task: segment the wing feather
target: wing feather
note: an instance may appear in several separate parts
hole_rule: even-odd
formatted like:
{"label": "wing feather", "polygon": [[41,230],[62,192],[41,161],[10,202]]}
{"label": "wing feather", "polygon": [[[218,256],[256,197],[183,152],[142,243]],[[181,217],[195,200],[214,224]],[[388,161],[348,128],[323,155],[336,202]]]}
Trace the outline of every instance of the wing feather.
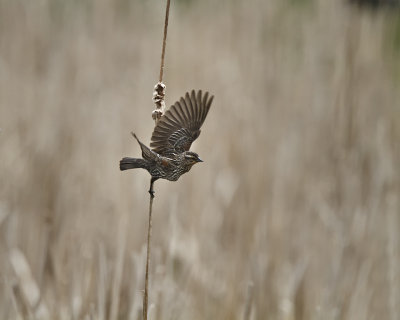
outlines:
{"label": "wing feather", "polygon": [[185,115],[187,120],[187,123],[190,124],[190,119],[193,119],[192,114],[187,105],[184,99],[183,98],[182,96],[180,99],[180,104]]}
{"label": "wing feather", "polygon": [[153,151],[157,153],[165,156],[189,150],[192,143],[200,134],[200,129],[207,115],[210,108],[213,97],[212,95],[209,99],[209,93],[207,92],[203,95],[201,89],[196,93],[193,89],[190,93],[188,92],[166,111],[157,124],[153,132],[150,145]]}
{"label": "wing feather", "polygon": [[187,124],[189,122],[188,118],[187,118],[185,113],[179,101],[177,101],[174,106],[171,107],[176,109],[175,110],[175,111],[177,115],[183,121],[180,123]]}
{"label": "wing feather", "polygon": [[196,113],[195,120],[195,121],[199,121],[200,120],[199,117],[199,110],[196,99],[195,92],[193,89],[190,96],[192,104]]}
{"label": "wing feather", "polygon": [[197,115],[195,110],[196,110],[193,106],[193,105],[190,99],[189,93],[186,93],[185,95],[185,99],[186,105],[190,110],[192,116],[195,122],[198,122]]}
{"label": "wing feather", "polygon": [[[200,114],[199,116],[200,120],[204,118],[205,118],[205,117],[207,113],[207,112],[205,104],[204,107],[199,110]],[[197,101],[196,101],[198,105],[203,105],[202,102],[202,93],[200,90],[197,94]]]}

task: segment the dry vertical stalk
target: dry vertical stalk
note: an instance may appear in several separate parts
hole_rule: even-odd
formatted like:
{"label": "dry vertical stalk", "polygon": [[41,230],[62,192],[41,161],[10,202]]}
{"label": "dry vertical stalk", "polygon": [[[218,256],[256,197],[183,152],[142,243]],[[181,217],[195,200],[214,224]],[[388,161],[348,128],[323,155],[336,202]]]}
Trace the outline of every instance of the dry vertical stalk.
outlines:
{"label": "dry vertical stalk", "polygon": [[166,86],[162,82],[164,66],[166,44],[167,32],[169,16],[170,0],[167,0],[166,12],[165,17],[164,30],[162,46],[161,60],[159,77],[159,81],[156,85],[154,89],[153,96],[153,100],[157,108],[152,112],[152,116],[153,120],[157,123],[160,119],[164,112],[165,106],[164,97],[165,99],[165,90]]}
{"label": "dry vertical stalk", "polygon": [[[157,108],[152,112],[152,117],[156,124],[161,118],[164,112],[165,106],[165,90],[166,86],[162,83],[164,64],[165,53],[167,33],[169,12],[170,4],[170,0],[167,0],[166,12],[165,17],[163,39],[162,45],[161,62],[160,68],[159,81],[156,85],[154,89],[153,96],[153,100]],[[148,293],[149,271],[151,248],[152,219],[152,210],[154,195],[153,188],[153,184],[151,180],[150,196],[149,205],[149,220],[148,224],[147,245],[146,269],[145,272],[145,286],[143,302],[143,319],[147,320],[148,308]]]}
{"label": "dry vertical stalk", "polygon": [[151,243],[152,221],[152,208],[154,196],[153,194],[150,194],[149,213],[148,231],[147,238],[147,256],[146,260],[145,281],[145,286],[143,302],[143,320],[147,320],[148,300],[148,292],[149,270],[150,259],[151,247]]}
{"label": "dry vertical stalk", "polygon": [[254,286],[253,282],[249,282],[247,286],[247,289],[245,303],[243,318],[243,320],[250,320],[251,313],[252,309],[253,297],[253,290]]}
{"label": "dry vertical stalk", "polygon": [[167,32],[169,15],[170,1],[171,0],[167,0],[166,12],[165,17],[164,30],[162,47],[161,62],[160,69],[159,80],[160,84],[162,82],[164,65],[165,52],[166,44]]}

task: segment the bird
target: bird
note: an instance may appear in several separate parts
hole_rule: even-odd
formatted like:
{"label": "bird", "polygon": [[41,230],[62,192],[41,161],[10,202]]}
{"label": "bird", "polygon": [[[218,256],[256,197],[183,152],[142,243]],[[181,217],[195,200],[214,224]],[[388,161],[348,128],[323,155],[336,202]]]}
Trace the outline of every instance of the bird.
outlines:
{"label": "bird", "polygon": [[190,170],[194,164],[202,162],[198,154],[190,150],[191,145],[199,136],[201,131],[200,129],[210,109],[214,97],[207,92],[203,94],[201,90],[188,92],[170,107],[160,119],[157,123],[152,134],[151,139],[150,148],[140,141],[136,134],[132,132],[132,134],[137,141],[142,151],[142,158],[138,158],[124,157],[120,162],[120,171],[137,168],[142,168],[148,171],[151,175],[151,179],[149,193],[154,198],[154,192],[153,185],[156,180],[161,179],[165,179],[171,181],[177,181],[182,175]]}

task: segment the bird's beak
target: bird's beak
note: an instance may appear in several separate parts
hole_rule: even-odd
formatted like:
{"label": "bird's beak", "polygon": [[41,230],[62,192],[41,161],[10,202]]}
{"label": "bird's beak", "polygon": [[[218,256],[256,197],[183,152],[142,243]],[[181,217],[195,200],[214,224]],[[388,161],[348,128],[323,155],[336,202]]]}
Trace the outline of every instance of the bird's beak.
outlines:
{"label": "bird's beak", "polygon": [[205,162],[199,158],[197,158],[197,162]]}

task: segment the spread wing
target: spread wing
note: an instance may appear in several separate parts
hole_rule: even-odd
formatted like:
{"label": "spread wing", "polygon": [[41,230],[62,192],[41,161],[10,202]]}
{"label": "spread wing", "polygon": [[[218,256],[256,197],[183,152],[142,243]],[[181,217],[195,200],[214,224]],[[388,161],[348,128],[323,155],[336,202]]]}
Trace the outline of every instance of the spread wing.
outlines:
{"label": "spread wing", "polygon": [[207,115],[213,100],[213,96],[209,97],[208,91],[203,95],[201,89],[196,93],[193,89],[190,94],[188,93],[168,109],[158,122],[152,134],[150,146],[152,150],[163,156],[169,156],[174,153],[180,153],[189,150],[192,143],[200,134],[200,129]]}

